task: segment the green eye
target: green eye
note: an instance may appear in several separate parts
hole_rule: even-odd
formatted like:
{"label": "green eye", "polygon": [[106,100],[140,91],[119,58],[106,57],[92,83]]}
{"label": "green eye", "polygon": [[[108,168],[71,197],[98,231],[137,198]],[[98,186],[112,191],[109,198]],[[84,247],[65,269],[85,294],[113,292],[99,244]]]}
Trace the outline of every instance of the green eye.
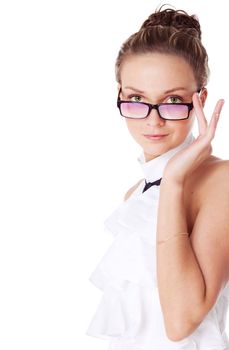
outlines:
{"label": "green eye", "polygon": [[168,103],[176,104],[177,103],[181,103],[182,102],[180,98],[176,97],[171,97],[168,99]]}
{"label": "green eye", "polygon": [[133,102],[140,102],[141,101],[141,97],[136,95],[131,95],[133,96],[129,96],[130,100]]}

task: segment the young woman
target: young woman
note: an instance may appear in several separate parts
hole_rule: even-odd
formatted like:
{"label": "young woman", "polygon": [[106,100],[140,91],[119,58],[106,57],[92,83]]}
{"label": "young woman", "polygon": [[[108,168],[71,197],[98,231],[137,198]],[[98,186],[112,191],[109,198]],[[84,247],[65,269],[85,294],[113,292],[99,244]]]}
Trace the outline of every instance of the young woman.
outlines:
{"label": "young woman", "polygon": [[[212,350],[229,349],[229,344],[225,331],[225,323],[229,294],[229,182],[229,163],[213,156],[211,146],[224,100],[218,100],[209,123],[204,116],[203,107],[207,97],[208,59],[206,51],[201,42],[201,32],[198,20],[184,12],[171,9],[160,9],[148,18],[137,33],[133,34],[123,45],[119,53],[116,64],[116,73],[118,84],[118,107],[134,140],[142,147],[143,152],[139,160],[145,177],[125,194],[125,200],[105,222],[106,226],[115,236],[114,242],[92,275],[91,280],[98,287],[104,291],[104,296],[87,332],[91,335],[110,339],[109,350],[168,350],[172,349],[195,350]],[[192,127],[196,117],[200,133],[196,139],[192,136]]]}

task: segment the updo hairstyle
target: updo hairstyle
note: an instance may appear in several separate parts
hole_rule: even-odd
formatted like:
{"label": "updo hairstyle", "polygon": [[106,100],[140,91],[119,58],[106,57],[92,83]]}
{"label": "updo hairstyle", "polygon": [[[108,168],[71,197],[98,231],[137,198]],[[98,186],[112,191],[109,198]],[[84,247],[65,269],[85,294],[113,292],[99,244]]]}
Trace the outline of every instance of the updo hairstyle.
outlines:
{"label": "updo hairstyle", "polygon": [[121,68],[123,63],[129,56],[137,54],[152,53],[172,54],[183,58],[189,63],[193,70],[199,90],[207,84],[209,74],[208,61],[208,55],[201,41],[201,30],[199,22],[195,15],[189,15],[185,12],[180,10],[176,10],[169,8],[162,10],[163,5],[159,10],[149,16],[149,17],[142,25],[139,31],[130,36],[123,44],[119,52],[115,65],[116,77],[117,82],[121,84]]}

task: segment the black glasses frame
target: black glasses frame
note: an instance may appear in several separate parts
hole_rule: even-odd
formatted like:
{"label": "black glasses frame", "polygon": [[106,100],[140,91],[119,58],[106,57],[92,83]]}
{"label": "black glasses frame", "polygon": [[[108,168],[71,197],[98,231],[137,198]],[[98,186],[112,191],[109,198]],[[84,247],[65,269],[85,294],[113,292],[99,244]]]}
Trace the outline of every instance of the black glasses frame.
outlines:
{"label": "black glasses frame", "polygon": [[[165,118],[161,116],[159,109],[160,106],[171,105],[171,103],[149,104],[151,103],[142,102],[138,102],[121,100],[120,98],[121,88],[120,89],[118,95],[117,102],[117,106],[119,109],[121,116],[122,116],[129,119],[136,119],[134,120],[140,119],[144,119],[148,117],[152,110],[152,109],[156,109],[161,119],[168,120],[177,121],[181,120],[185,120],[189,118],[190,112],[193,108],[193,103],[177,103],[176,105],[188,106],[188,116],[185,118],[176,119],[172,118],[173,119],[167,118]],[[139,118],[127,117],[123,115],[121,109],[121,103],[136,104],[136,103],[148,106],[149,109],[147,115],[144,117]],[[198,90],[198,94],[200,91],[201,90]]]}

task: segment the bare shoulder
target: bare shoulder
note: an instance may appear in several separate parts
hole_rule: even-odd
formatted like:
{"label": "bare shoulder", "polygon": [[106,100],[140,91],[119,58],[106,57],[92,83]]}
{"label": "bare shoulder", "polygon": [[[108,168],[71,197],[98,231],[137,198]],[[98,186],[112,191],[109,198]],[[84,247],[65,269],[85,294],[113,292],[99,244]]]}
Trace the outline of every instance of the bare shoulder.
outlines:
{"label": "bare shoulder", "polygon": [[229,188],[229,160],[223,160],[213,156],[208,159],[200,170],[197,174],[202,187],[202,191],[204,195],[217,192],[225,192],[225,194],[228,194]]}
{"label": "bare shoulder", "polygon": [[127,191],[124,197],[124,201],[126,201],[137,188],[143,179],[140,180],[133,186]]}
{"label": "bare shoulder", "polygon": [[201,167],[196,170],[189,178],[186,183],[187,185],[185,193],[185,199],[187,210],[187,214],[189,225],[189,229],[192,230],[200,213],[205,212],[208,221],[212,214],[215,218],[219,218],[221,214],[225,217],[224,221],[229,225],[229,221],[226,219],[227,215],[229,220],[229,180],[229,160],[222,160],[213,156],[212,156],[203,163]]}
{"label": "bare shoulder", "polygon": [[221,174],[229,171],[229,160],[223,160],[212,155],[206,163],[206,167],[210,169],[216,174]]}
{"label": "bare shoulder", "polygon": [[222,191],[226,191],[227,194],[229,190],[229,180],[228,182],[229,174],[229,160],[223,160],[217,157],[211,156],[202,165],[199,169],[197,169],[188,182],[188,188],[194,189],[192,190],[197,192],[196,193],[201,201],[205,201],[211,194],[219,193]]}

